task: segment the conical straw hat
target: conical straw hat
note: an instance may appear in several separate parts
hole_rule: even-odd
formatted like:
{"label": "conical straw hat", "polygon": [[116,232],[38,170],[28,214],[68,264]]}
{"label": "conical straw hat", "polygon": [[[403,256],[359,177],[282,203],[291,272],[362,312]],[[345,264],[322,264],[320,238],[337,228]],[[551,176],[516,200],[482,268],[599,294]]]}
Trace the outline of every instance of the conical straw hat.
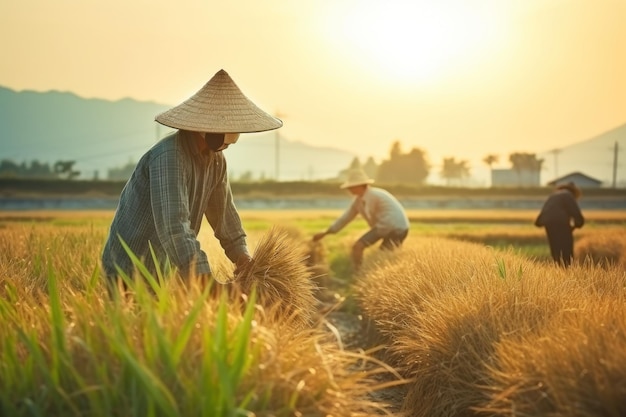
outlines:
{"label": "conical straw hat", "polygon": [[357,169],[355,170],[351,170],[348,175],[347,180],[339,187],[343,189],[361,185],[367,184],[371,184],[375,181],[368,177],[366,173],[363,170]]}
{"label": "conical straw hat", "polygon": [[178,129],[201,132],[222,133],[245,133],[266,131],[280,128],[283,124],[281,120],[270,115],[262,110],[246,97],[230,77],[224,70],[220,70],[194,95],[181,104],[166,111],[156,116],[155,120],[163,125]]}

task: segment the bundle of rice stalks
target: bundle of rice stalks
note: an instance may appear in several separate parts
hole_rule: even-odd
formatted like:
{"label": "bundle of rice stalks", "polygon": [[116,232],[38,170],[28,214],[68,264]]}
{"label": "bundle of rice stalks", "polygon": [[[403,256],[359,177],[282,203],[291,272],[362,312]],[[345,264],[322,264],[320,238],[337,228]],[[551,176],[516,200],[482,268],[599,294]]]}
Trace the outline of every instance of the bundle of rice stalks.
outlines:
{"label": "bundle of rice stalks", "polygon": [[249,267],[238,273],[230,286],[232,300],[239,294],[249,295],[255,287],[257,303],[262,307],[266,314],[279,315],[289,319],[300,325],[310,325],[317,310],[318,301],[314,295],[317,287],[312,279],[311,271],[307,264],[307,256],[303,246],[289,236],[284,229],[277,227],[272,227],[259,241],[253,255],[254,260]]}
{"label": "bundle of rice stalks", "polygon": [[294,226],[281,226],[281,231],[287,238],[292,240],[296,245],[300,245],[302,250],[306,253],[306,264],[309,268],[312,276],[318,286],[326,287],[328,283],[329,269],[328,264],[326,261],[326,250],[321,241],[314,241],[309,237],[305,236],[301,229]]}
{"label": "bundle of rice stalks", "polygon": [[586,235],[580,238],[575,244],[574,250],[575,254],[575,258],[581,261],[589,261],[596,265],[602,266],[615,265],[626,265],[626,237],[623,230],[609,230]]}
{"label": "bundle of rice stalks", "polygon": [[321,286],[328,287],[329,283],[330,271],[329,266],[326,260],[326,250],[322,242],[309,240],[307,243],[307,247],[308,259],[307,263],[316,282]]}

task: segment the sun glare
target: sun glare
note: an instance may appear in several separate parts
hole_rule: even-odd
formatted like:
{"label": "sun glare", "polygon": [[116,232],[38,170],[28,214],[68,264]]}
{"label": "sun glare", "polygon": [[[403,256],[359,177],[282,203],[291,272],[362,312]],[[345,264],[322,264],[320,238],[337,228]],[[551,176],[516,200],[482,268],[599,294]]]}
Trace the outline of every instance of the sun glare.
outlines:
{"label": "sun glare", "polygon": [[475,2],[455,1],[421,1],[408,2],[397,0],[395,1],[364,1],[351,3],[337,15],[333,24],[336,28],[335,42],[339,42],[339,47],[344,48],[353,61],[358,61],[360,65],[392,77],[401,83],[428,83],[450,74],[477,59],[497,39],[496,20],[489,17],[485,9],[477,8]]}

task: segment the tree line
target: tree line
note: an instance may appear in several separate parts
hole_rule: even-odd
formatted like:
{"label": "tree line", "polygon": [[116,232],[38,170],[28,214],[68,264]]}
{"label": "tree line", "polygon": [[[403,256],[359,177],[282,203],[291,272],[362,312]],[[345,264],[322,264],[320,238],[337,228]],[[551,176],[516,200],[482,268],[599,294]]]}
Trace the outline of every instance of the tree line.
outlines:
{"label": "tree line", "polygon": [[9,178],[26,178],[49,179],[75,179],[80,175],[80,171],[73,169],[76,161],[70,160],[60,160],[51,165],[48,163],[43,163],[35,159],[29,163],[25,162],[17,163],[9,159],[2,159],[0,162],[0,177]]}
{"label": "tree line", "polygon": [[[343,180],[349,170],[357,168],[364,170],[369,177],[381,183],[391,183],[413,185],[425,185],[433,167],[429,162],[426,151],[417,147],[412,148],[407,152],[403,152],[401,141],[396,141],[392,144],[387,158],[378,163],[370,156],[363,164],[357,156],[351,161],[350,165],[338,173],[337,178]],[[9,159],[1,159],[0,164],[0,177],[7,178],[66,179],[76,179],[81,173],[73,167],[77,161],[69,160],[60,160],[51,165],[34,160],[29,163],[17,163]],[[445,157],[442,162],[439,175],[450,186],[463,186],[471,175],[471,166],[467,160]],[[544,161],[537,158],[536,154],[515,152],[509,155],[508,159],[513,170],[519,173],[524,172],[540,172]],[[108,180],[123,181],[129,178],[136,164],[129,163],[123,167],[109,170]],[[492,169],[493,165],[499,161],[499,156],[494,154],[487,154],[482,161]],[[246,173],[240,178],[233,178],[243,182],[254,182],[251,173]]]}
{"label": "tree line", "polygon": [[[428,160],[426,151],[420,148],[415,147],[404,153],[400,141],[395,141],[392,145],[388,157],[378,165],[371,156],[363,164],[356,156],[347,168],[339,173],[339,178],[345,178],[348,172],[353,169],[361,169],[370,177],[381,183],[390,183],[416,185],[424,185],[431,172],[432,166]],[[441,178],[445,180],[448,186],[463,186],[471,175],[471,166],[468,160],[459,160],[454,157],[444,157],[439,174]],[[515,152],[510,154],[508,159],[512,169],[519,174],[523,172],[540,172],[544,161],[537,158],[536,154],[532,153]],[[499,161],[499,155],[489,154],[483,158],[483,162],[493,171],[493,165]]]}

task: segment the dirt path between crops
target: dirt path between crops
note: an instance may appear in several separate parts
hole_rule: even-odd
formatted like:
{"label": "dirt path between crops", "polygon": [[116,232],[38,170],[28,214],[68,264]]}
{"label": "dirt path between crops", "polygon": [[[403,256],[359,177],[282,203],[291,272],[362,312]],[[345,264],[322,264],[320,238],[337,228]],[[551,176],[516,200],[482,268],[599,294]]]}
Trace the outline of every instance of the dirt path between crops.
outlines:
{"label": "dirt path between crops", "polygon": [[[370,340],[372,332],[364,322],[358,313],[343,311],[339,309],[325,314],[329,329],[338,337],[340,345],[347,350],[360,352],[374,348],[377,345]],[[399,414],[401,409],[402,403],[406,395],[406,387],[400,386],[375,391],[370,394],[371,400],[377,402],[387,404],[388,414]],[[380,376],[381,383],[382,382],[396,378],[390,374],[387,376]],[[381,411],[379,415],[388,415]]]}

